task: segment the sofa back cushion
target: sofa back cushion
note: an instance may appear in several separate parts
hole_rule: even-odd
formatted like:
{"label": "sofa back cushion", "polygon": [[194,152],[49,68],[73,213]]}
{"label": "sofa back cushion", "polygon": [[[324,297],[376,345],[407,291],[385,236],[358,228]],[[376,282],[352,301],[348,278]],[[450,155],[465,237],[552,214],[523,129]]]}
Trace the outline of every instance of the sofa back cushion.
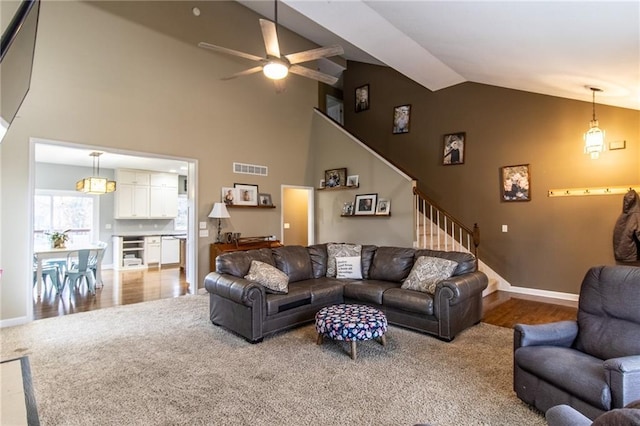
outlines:
{"label": "sofa back cushion", "polygon": [[370,279],[396,282],[400,282],[406,278],[410,272],[413,266],[414,260],[415,249],[411,248],[389,247],[378,247],[375,253],[371,267],[368,274]]}
{"label": "sofa back cushion", "polygon": [[640,268],[631,266],[598,266],[590,269],[583,280],[579,297],[578,318],[579,331],[575,345],[577,349],[603,360],[619,357],[635,355],[640,355],[640,287]]}
{"label": "sofa back cushion", "polygon": [[369,279],[369,273],[377,247],[378,246],[372,245],[362,245],[361,257],[362,273],[363,279]]}
{"label": "sofa back cushion", "polygon": [[275,262],[272,256],[272,249],[267,248],[253,250],[230,252],[223,253],[217,256],[216,261],[216,272],[229,274],[241,278],[248,274],[252,261],[255,260],[275,266]]}
{"label": "sofa back cushion", "polygon": [[307,249],[311,262],[313,278],[321,278],[326,276],[327,264],[328,259],[327,252],[327,243],[323,244],[320,244],[308,246]]}
{"label": "sofa back cushion", "polygon": [[305,247],[297,245],[293,245],[289,246],[285,246],[272,249],[273,257],[276,267],[288,275],[290,283],[310,279],[313,277],[311,258],[310,259],[309,253]]}
{"label": "sofa back cushion", "polygon": [[424,249],[419,249],[415,251],[415,257],[416,259],[421,256],[438,257],[454,261],[458,263],[458,265],[451,276],[456,276],[476,271],[476,257],[469,253],[454,251],[443,251]]}

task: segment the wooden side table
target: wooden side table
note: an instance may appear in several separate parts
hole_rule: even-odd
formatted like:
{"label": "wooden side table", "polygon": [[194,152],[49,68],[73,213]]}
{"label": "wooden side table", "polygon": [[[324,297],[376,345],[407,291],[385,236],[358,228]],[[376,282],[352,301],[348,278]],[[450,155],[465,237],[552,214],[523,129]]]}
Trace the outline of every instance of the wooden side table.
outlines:
{"label": "wooden side table", "polygon": [[255,241],[244,243],[216,243],[210,244],[210,270],[211,272],[216,270],[216,259],[219,254],[227,252],[244,251],[263,248],[275,248],[283,246],[278,240],[266,240],[262,241]]}

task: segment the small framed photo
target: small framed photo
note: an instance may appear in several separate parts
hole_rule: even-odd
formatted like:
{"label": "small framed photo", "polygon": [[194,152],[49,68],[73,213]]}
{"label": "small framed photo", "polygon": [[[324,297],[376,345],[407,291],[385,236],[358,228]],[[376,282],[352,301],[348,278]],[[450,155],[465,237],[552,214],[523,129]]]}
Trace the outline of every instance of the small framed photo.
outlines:
{"label": "small framed photo", "polygon": [[343,205],[342,211],[342,215],[345,216],[349,216],[353,215],[353,202],[345,202]]}
{"label": "small framed photo", "polygon": [[403,105],[394,107],[393,120],[393,129],[392,133],[396,134],[409,133],[410,113],[411,105]]}
{"label": "small framed photo", "polygon": [[356,88],[355,91],[355,113],[359,112],[364,111],[369,109],[369,83],[364,85]]}
{"label": "small framed photo", "polygon": [[320,182],[319,188],[325,188],[325,179],[321,179]]}
{"label": "small framed photo", "polygon": [[381,198],[377,200],[376,209],[375,215],[389,215],[390,213],[390,200]]}
{"label": "small framed photo", "polygon": [[502,201],[531,201],[530,190],[530,175],[529,164],[506,166],[501,168],[501,197]]}
{"label": "small framed photo", "polygon": [[235,205],[238,200],[238,193],[236,189],[231,187],[222,187],[221,192],[221,198],[223,202],[227,205]]}
{"label": "small framed photo", "polygon": [[258,196],[260,206],[271,206],[273,205],[272,202],[271,194],[264,193],[260,193]]}
{"label": "small framed photo", "polygon": [[235,204],[239,205],[258,206],[258,185],[234,183],[234,187],[238,194]]}
{"label": "small framed photo", "polygon": [[346,186],[349,187],[358,187],[359,185],[359,175],[351,175],[347,177]]}
{"label": "small framed photo", "polygon": [[466,132],[457,132],[459,133],[448,134],[444,135],[443,142],[443,156],[442,165],[453,165],[464,164],[465,146]]}
{"label": "small framed photo", "polygon": [[355,208],[354,215],[374,215],[375,213],[377,201],[377,194],[364,194],[360,195],[356,195],[355,200]]}
{"label": "small framed photo", "polygon": [[339,168],[335,169],[325,170],[325,186],[331,188],[335,187],[346,186],[346,182],[347,170],[346,168]]}

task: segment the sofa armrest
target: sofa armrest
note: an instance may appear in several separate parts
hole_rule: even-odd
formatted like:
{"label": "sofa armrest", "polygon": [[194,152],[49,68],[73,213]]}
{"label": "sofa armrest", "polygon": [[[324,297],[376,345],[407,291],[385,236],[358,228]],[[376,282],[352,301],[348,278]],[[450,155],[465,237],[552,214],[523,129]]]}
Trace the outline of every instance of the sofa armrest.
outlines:
{"label": "sofa armrest", "polygon": [[230,300],[237,303],[247,306],[253,306],[257,300],[264,301],[266,294],[263,286],[251,281],[228,274],[221,274],[217,272],[211,272],[205,278],[205,287],[208,292]]}
{"label": "sofa armrest", "polygon": [[564,405],[557,405],[552,407],[546,411],[545,416],[548,426],[589,426],[592,424],[592,420],[585,416],[583,414],[571,407],[563,404]]}
{"label": "sofa armrest", "polygon": [[640,355],[627,356],[609,359],[604,361],[605,376],[608,384],[611,390],[612,400],[612,408],[621,408],[634,401],[640,399]]}
{"label": "sofa armrest", "polygon": [[576,321],[561,321],[552,323],[533,325],[516,324],[514,327],[514,350],[526,346],[542,346],[540,345],[570,347],[576,339],[578,332],[578,325]]}
{"label": "sofa armrest", "polygon": [[488,284],[488,277],[482,271],[473,272],[451,277],[441,281],[437,284],[434,299],[439,299],[443,297],[449,299],[449,305],[455,305],[464,301],[476,295],[481,294]]}

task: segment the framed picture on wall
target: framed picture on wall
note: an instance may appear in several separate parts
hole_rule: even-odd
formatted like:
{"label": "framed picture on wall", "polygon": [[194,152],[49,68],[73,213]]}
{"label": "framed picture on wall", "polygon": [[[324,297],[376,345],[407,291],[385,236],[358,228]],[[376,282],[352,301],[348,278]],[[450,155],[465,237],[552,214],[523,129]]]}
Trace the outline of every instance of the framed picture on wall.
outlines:
{"label": "framed picture on wall", "polygon": [[223,202],[227,205],[235,205],[238,199],[238,194],[235,188],[229,187],[222,187],[221,192],[221,198]]}
{"label": "framed picture on wall", "polygon": [[351,175],[347,177],[347,182],[346,186],[351,187],[358,187],[359,185],[359,175]]}
{"label": "framed picture on wall", "polygon": [[235,205],[241,205],[258,206],[258,185],[233,183],[238,195]]}
{"label": "framed picture on wall", "polygon": [[354,214],[357,215],[374,215],[376,210],[377,194],[363,194],[361,195],[356,195],[354,205],[355,209]]}
{"label": "framed picture on wall", "polygon": [[369,109],[369,83],[364,85],[356,88],[355,91],[355,113],[359,112],[364,111]]}
{"label": "framed picture on wall", "polygon": [[524,164],[522,165],[505,166],[501,168],[500,178],[501,180],[501,199],[506,202],[517,201],[531,201],[530,189],[531,179],[529,167],[529,164]]}
{"label": "framed picture on wall", "polygon": [[259,205],[264,206],[271,206],[273,205],[272,202],[271,194],[264,193],[260,193],[258,197],[259,199]]}
{"label": "framed picture on wall", "polygon": [[453,165],[464,164],[465,146],[466,135],[463,131],[458,133],[448,134],[444,135],[443,142],[443,158],[442,165]]}
{"label": "framed picture on wall", "polygon": [[343,186],[346,186],[347,170],[346,168],[339,168],[335,169],[325,170],[325,187],[331,188]]}
{"label": "framed picture on wall", "polygon": [[377,200],[376,210],[375,214],[378,215],[390,215],[390,200],[381,198]]}
{"label": "framed picture on wall", "polygon": [[394,107],[393,120],[393,128],[392,133],[395,134],[409,133],[410,115],[411,105],[403,105]]}

